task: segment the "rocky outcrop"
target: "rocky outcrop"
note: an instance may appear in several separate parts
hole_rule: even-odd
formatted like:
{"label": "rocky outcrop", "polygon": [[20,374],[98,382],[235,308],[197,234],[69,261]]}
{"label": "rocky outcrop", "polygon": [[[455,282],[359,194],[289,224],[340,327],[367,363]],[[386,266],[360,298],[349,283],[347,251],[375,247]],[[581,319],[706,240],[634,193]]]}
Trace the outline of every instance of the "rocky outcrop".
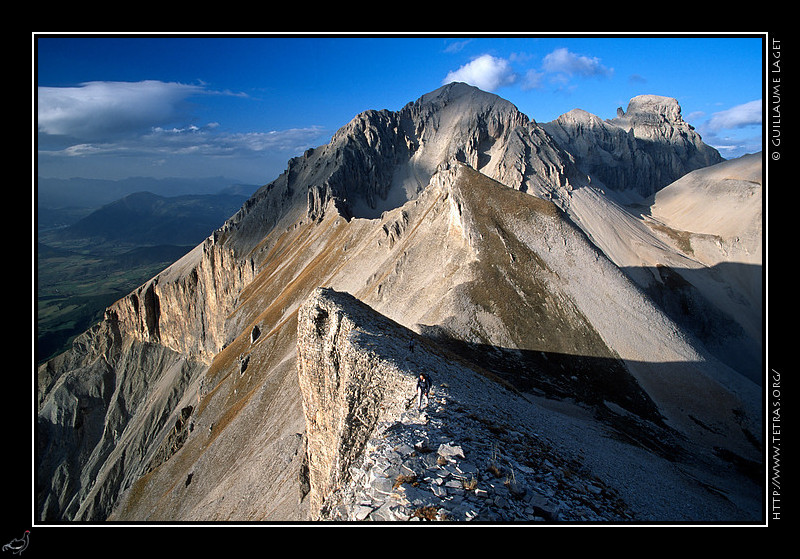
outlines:
{"label": "rocky outcrop", "polygon": [[[535,433],[533,426],[518,418],[511,427],[496,409],[500,401],[505,412],[526,413],[531,404],[506,385],[482,375],[435,344],[379,314],[350,295],[329,289],[317,289],[300,309],[298,320],[298,369],[307,429],[306,454],[310,485],[310,510],[313,519],[390,521],[403,520],[607,520],[633,517],[615,491],[598,479],[579,481],[581,466],[564,458]],[[416,376],[422,371],[435,379],[432,399],[420,410],[415,399]],[[573,467],[571,475],[562,472]]]}
{"label": "rocky outcrop", "polygon": [[724,161],[717,151],[703,143],[699,134],[682,119],[680,106],[674,98],[643,94],[630,100],[627,110],[618,109],[616,118],[605,121],[581,109],[575,109],[542,126],[562,148],[574,156],[577,165],[593,178],[599,180],[605,187],[619,191],[631,190],[646,198],[688,172]]}
{"label": "rocky outcrop", "polygon": [[227,247],[216,245],[211,238],[195,249],[187,257],[143,285],[107,309],[106,316],[108,321],[118,324],[118,328],[142,342],[161,344],[178,353],[195,356],[202,361],[208,362],[226,345],[225,318],[233,307],[241,291],[254,277],[253,262],[248,260],[240,261]]}
{"label": "rocky outcrop", "polygon": [[[399,326],[373,313],[351,296],[326,289],[317,289],[298,312],[297,368],[306,422],[307,452],[312,516],[318,513],[330,492],[347,481],[350,467],[363,452],[378,423],[398,414],[412,395],[416,381],[412,371],[395,363],[380,352],[380,336],[397,334]],[[394,339],[395,343],[403,343],[403,339]]]}

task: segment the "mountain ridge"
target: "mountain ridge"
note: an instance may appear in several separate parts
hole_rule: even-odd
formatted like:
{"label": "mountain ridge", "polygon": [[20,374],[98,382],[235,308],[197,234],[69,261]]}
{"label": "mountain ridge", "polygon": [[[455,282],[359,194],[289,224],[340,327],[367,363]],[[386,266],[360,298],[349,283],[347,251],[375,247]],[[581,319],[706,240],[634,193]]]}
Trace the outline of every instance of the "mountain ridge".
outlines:
{"label": "mountain ridge", "polygon": [[[257,191],[225,224],[183,258],[107,310],[106,320],[78,340],[73,351],[48,362],[38,370],[37,513],[41,519],[230,520],[308,520],[309,508],[303,464],[308,460],[307,438],[297,366],[298,311],[319,285],[348,292],[380,313],[430,340],[461,350],[464,359],[475,355],[545,399],[539,403],[554,413],[582,390],[589,396],[616,370],[637,384],[659,409],[634,404],[636,390],[616,394],[623,399],[583,402],[596,413],[608,402],[647,422],[659,418],[693,441],[683,449],[716,463],[711,448],[723,448],[744,460],[758,460],[751,435],[760,433],[754,385],[712,357],[698,340],[657,307],[624,269],[623,252],[610,243],[598,220],[620,202],[590,184],[575,156],[558,145],[545,130],[507,104],[460,83],[431,92],[397,113],[370,110],[357,116],[326,144],[290,161],[283,175]],[[610,227],[634,224],[647,244],[656,236],[627,213]],[[719,408],[709,408],[700,391],[675,389],[699,386],[718,394]],[[721,514],[751,519],[758,514],[744,495],[742,509]],[[654,433],[635,429],[627,434],[660,446]],[[661,239],[658,250],[672,258],[687,258]],[[486,101],[485,111],[464,111],[478,100]],[[56,443],[61,433],[69,433],[67,451]]]}

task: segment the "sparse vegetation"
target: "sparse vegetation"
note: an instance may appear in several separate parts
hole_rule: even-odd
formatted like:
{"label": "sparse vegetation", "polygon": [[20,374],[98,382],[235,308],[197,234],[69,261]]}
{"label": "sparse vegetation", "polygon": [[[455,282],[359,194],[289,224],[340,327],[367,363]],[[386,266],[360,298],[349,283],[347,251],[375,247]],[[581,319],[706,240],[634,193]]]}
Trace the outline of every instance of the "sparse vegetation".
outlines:
{"label": "sparse vegetation", "polygon": [[444,515],[441,515],[438,508],[431,506],[426,506],[415,509],[412,514],[412,518],[420,518],[424,520],[432,521],[441,520],[445,520]]}
{"label": "sparse vegetation", "polygon": [[491,459],[490,463],[487,467],[487,471],[496,477],[500,478],[501,474],[501,470],[497,464],[497,460],[499,456],[496,444],[492,449]]}
{"label": "sparse vegetation", "polygon": [[646,222],[651,228],[664,234],[674,242],[679,250],[690,256],[694,254],[694,251],[691,244],[691,232],[679,231],[661,224]]}
{"label": "sparse vegetation", "polygon": [[504,483],[505,486],[510,487],[515,483],[516,483],[516,478],[513,470],[512,468],[509,475],[507,475],[505,480]]}
{"label": "sparse vegetation", "polygon": [[416,475],[412,474],[399,474],[395,480],[393,487],[395,489],[406,483],[410,485],[415,486],[419,485]]}

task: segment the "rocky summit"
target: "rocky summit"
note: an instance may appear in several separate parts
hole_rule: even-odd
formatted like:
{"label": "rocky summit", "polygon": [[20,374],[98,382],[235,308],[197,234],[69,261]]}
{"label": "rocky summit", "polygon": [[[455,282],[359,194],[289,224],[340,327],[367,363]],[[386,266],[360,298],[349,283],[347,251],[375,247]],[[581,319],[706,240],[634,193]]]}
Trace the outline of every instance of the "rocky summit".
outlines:
{"label": "rocky summit", "polygon": [[[38,367],[35,444],[36,518],[41,522],[501,522],[756,522],[762,517],[763,455],[761,386],[762,314],[761,155],[724,162],[682,118],[677,100],[654,96],[636,97],[607,122],[578,109],[542,125],[497,96],[457,82],[423,95],[398,111],[366,110],[340,129],[329,142],[289,161],[285,173],[258,190],[226,223],[185,256],[107,309],[103,320],[78,337],[70,350]],[[413,393],[421,370],[433,377],[432,398],[418,410]]]}

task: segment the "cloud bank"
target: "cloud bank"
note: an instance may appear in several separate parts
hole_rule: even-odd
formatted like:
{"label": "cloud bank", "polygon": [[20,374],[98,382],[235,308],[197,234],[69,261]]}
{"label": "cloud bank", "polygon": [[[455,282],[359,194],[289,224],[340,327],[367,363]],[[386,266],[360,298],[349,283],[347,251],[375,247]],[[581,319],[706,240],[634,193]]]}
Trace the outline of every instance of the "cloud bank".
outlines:
{"label": "cloud bank", "polygon": [[[713,146],[726,158],[737,157],[747,153],[754,153],[762,150],[762,137],[761,130],[763,111],[763,101],[760,99],[738,105],[725,110],[713,113],[709,119],[697,127],[705,143]],[[753,128],[750,136],[743,136],[739,134],[732,134],[733,131],[742,130],[746,133],[749,128]]]}
{"label": "cloud bank", "polygon": [[253,133],[223,133],[218,123],[192,124],[196,107],[195,99],[205,95],[235,95],[229,92],[209,91],[205,86],[147,80],[138,82],[88,82],[75,87],[40,87],[37,91],[38,156],[40,171],[64,167],[66,160],[95,161],[99,169],[101,159],[118,158],[120,167],[138,165],[142,169],[164,165],[166,161],[181,160],[181,167],[207,165],[211,172],[220,159],[238,157],[253,159],[268,157],[284,164],[287,159],[318,143],[327,132],[320,127],[300,128]]}
{"label": "cloud bank", "polygon": [[146,130],[152,127],[173,121],[181,116],[188,97],[204,92],[200,86],[154,81],[136,82],[88,82],[76,87],[39,87],[37,91],[37,128],[40,133],[51,135],[66,136],[93,141]]}
{"label": "cloud bank", "polygon": [[581,76],[585,77],[602,76],[610,76],[614,71],[602,65],[599,58],[580,55],[571,52],[565,48],[558,48],[553,51],[544,57],[542,64],[542,68],[546,73],[557,74],[564,74],[568,76]]}
{"label": "cloud bank", "polygon": [[730,108],[713,114],[707,125],[709,129],[715,132],[724,129],[734,129],[754,125],[759,127],[762,123],[763,104],[761,99],[759,99]]}

